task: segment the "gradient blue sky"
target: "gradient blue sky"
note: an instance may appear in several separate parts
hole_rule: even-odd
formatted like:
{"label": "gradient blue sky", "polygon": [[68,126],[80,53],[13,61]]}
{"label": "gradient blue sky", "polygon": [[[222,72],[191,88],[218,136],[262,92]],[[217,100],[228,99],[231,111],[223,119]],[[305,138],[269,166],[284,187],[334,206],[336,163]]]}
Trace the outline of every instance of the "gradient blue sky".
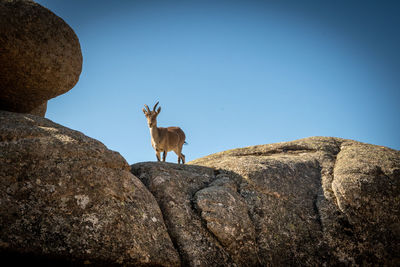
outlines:
{"label": "gradient blue sky", "polygon": [[[142,112],[143,104],[153,105],[159,100],[162,108],[158,121],[158,126],[179,126],[185,131],[189,145],[183,148],[187,161],[228,149],[253,145],[288,141],[311,136],[335,136],[400,149],[400,1],[222,1],[83,1],[39,0],[38,2],[64,19],[75,31],[80,40],[84,61],[79,83],[67,93],[49,101],[46,117],[101,141],[110,149],[120,152],[130,164],[155,159],[145,118]],[[176,162],[177,156],[171,151],[166,160]]]}

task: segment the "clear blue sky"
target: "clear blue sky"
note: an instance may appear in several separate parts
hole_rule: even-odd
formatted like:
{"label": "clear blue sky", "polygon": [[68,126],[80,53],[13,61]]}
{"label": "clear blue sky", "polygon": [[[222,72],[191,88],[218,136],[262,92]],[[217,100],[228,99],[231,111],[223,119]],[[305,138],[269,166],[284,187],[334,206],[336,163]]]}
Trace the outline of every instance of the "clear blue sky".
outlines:
{"label": "clear blue sky", "polygon": [[[253,145],[288,141],[311,136],[335,136],[400,149],[400,1],[394,1],[209,1],[115,1],[42,0],[37,1],[64,19],[75,31],[80,40],[84,61],[79,83],[67,93],[49,101],[46,117],[101,141],[110,149],[120,152],[130,164],[142,161],[154,161],[155,157],[150,141],[149,131],[142,110],[144,103],[153,106],[159,100],[162,110],[158,119],[158,126],[179,126],[185,131],[189,145],[183,148],[187,161],[228,149]],[[171,151],[166,160],[176,162],[177,156]]]}

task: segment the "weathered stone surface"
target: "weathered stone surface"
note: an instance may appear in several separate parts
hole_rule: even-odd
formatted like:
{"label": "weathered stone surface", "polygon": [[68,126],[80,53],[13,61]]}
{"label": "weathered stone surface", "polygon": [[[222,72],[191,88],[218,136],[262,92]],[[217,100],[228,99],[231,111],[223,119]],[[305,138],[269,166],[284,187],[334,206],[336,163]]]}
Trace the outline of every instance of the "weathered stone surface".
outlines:
{"label": "weathered stone surface", "polygon": [[208,187],[198,191],[195,195],[194,201],[201,213],[201,217],[205,220],[207,228],[213,233],[222,246],[224,246],[236,263],[242,266],[253,266],[257,265],[259,261],[258,256],[258,249],[256,245],[256,238],[254,226],[248,215],[248,209],[244,200],[237,191],[237,187],[235,183],[227,177],[222,177],[211,183]]}
{"label": "weathered stone surface", "polygon": [[0,111],[0,253],[3,257],[9,257],[15,262],[25,257],[39,259],[39,263],[52,260],[56,264],[60,261],[72,260],[77,264],[89,263],[102,264],[150,265],[173,266],[179,265],[179,257],[169,237],[159,208],[154,198],[140,181],[130,173],[130,167],[118,153],[108,150],[103,144],[80,133],[69,129],[37,116]]}
{"label": "weathered stone surface", "polygon": [[196,160],[187,165],[151,162],[131,165],[131,170],[147,187],[151,194],[135,176],[129,173],[129,167],[119,154],[108,150],[98,141],[39,117],[0,111],[0,246],[1,256],[40,258],[39,262],[50,259],[54,265],[69,259],[77,263],[144,265],[185,266],[304,266],[370,265],[398,266],[400,262],[399,186],[400,180],[400,151],[338,138],[313,137],[289,142],[229,150]]}
{"label": "weathered stone surface", "polygon": [[0,0],[0,109],[16,112],[43,114],[43,109],[38,113],[34,110],[45,104],[47,100],[69,91],[78,81],[82,66],[82,56],[79,41],[73,30],[59,17],[47,9],[32,1],[12,0]]}
{"label": "weathered stone surface", "polygon": [[356,262],[382,262],[394,264],[390,260],[397,254],[397,266],[400,262],[400,165],[400,152],[383,147],[369,145],[353,142],[355,143],[343,143],[334,168],[334,178],[332,184],[332,188],[336,198],[336,202],[339,208],[346,216],[349,222],[349,227],[356,238],[358,242],[354,248],[360,254],[355,259]]}
{"label": "weathered stone surface", "polygon": [[171,238],[178,250],[182,261],[182,266],[227,266],[233,263],[232,259],[217,239],[206,227],[199,213],[195,208],[193,197],[198,191],[206,187],[211,182],[216,179],[212,169],[202,167],[156,162],[149,162],[147,163],[140,163],[132,165],[132,172],[139,177],[153,194],[157,200],[162,212]]}
{"label": "weathered stone surface", "polygon": [[185,166],[157,163],[141,163],[132,165],[132,170],[146,185],[156,198],[162,210],[170,236],[178,249],[184,265],[197,266],[214,265],[225,266],[235,264],[239,266],[271,266],[304,265],[308,266],[333,265],[398,265],[400,252],[399,214],[400,152],[386,148],[337,138],[313,137],[290,142],[235,149],[211,155],[191,162]]}
{"label": "weathered stone surface", "polygon": [[30,114],[43,117],[45,116],[47,109],[47,101],[44,102],[44,103],[30,111],[29,114]]}

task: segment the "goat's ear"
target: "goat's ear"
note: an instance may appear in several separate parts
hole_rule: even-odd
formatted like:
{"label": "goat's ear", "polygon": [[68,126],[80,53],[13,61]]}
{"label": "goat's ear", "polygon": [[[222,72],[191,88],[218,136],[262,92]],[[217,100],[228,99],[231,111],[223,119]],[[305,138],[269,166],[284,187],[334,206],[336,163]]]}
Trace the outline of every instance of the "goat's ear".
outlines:
{"label": "goat's ear", "polygon": [[143,108],[142,110],[145,115],[147,115],[147,113],[145,109]]}
{"label": "goat's ear", "polygon": [[157,114],[159,114],[161,110],[161,107],[159,107],[157,111]]}

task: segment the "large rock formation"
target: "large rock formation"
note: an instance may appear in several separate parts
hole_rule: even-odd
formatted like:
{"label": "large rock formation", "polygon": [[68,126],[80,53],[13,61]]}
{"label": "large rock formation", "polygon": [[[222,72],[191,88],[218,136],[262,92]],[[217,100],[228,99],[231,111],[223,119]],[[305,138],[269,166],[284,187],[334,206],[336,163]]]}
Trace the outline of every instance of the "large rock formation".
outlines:
{"label": "large rock formation", "polygon": [[82,56],[79,41],[73,30],[59,17],[47,9],[32,1],[14,0],[0,0],[0,109],[9,111],[34,114],[44,116],[46,109],[47,100],[69,91],[78,81],[82,66]]}
{"label": "large rock formation", "polygon": [[289,142],[230,150],[196,160],[187,165],[153,162],[135,164],[130,167],[118,153],[109,150],[99,142],[45,119],[35,116],[0,111],[0,256],[19,262],[22,258],[39,263],[80,263],[171,266],[201,266],[372,265],[398,266],[400,262],[400,226],[399,222],[400,196],[400,151],[338,138],[315,137]]}
{"label": "large rock formation", "polygon": [[336,138],[315,137],[290,142],[236,149],[219,153],[193,161],[187,166],[157,163],[141,163],[132,165],[132,172],[143,181],[156,198],[162,211],[170,235],[181,256],[183,265],[198,266],[227,266],[235,263],[240,266],[274,265],[365,265],[372,264],[395,265],[400,263],[400,226],[399,222],[400,194],[400,152],[387,148]]}
{"label": "large rock formation", "polygon": [[154,198],[139,180],[130,173],[130,167],[118,153],[108,150],[103,144],[84,135],[37,116],[0,111],[0,254],[3,259],[9,257],[15,264],[21,260],[45,262],[50,261],[56,264],[70,260],[77,264],[90,263],[101,264],[156,265],[174,266],[179,265],[179,257],[168,235],[161,212]]}

